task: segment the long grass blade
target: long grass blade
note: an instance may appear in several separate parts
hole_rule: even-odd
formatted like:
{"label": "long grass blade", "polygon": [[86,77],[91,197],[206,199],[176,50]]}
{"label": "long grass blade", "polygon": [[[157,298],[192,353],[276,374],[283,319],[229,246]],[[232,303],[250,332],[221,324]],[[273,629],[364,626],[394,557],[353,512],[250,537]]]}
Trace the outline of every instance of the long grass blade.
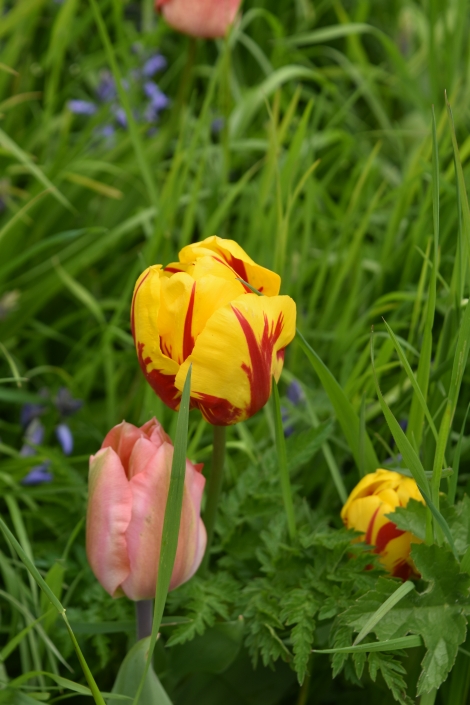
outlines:
{"label": "long grass blade", "polygon": [[183,497],[185,477],[191,378],[191,367],[190,365],[184,386],[178,416],[170,483],[165,512],[155,600],[152,630],[146,664],[133,704],[138,705],[139,701],[151,663],[169,588],[177,549]]}
{"label": "long grass blade", "polygon": [[279,468],[281,489],[286,513],[289,533],[291,539],[294,539],[296,535],[296,530],[295,513],[291,486],[287,460],[286,446],[283,426],[279,393],[276,381],[273,376],[272,383],[272,391],[274,411],[274,418],[277,458]]}

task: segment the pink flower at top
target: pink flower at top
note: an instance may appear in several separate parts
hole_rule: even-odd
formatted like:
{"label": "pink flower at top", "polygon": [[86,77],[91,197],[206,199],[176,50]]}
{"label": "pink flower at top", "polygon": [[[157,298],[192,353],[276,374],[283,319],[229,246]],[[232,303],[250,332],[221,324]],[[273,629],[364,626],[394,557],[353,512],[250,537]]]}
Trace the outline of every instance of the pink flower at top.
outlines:
{"label": "pink flower at top", "polygon": [[223,37],[234,20],[242,0],[156,0],[156,9],[160,11],[169,25],[180,32],[196,37],[209,38]]}
{"label": "pink flower at top", "polygon": [[[139,428],[124,421],[110,430],[97,454],[90,457],[89,484],[89,497],[87,517],[87,556],[93,572],[106,591],[115,598],[124,595],[133,600],[151,599],[155,594],[165,509],[169,486],[174,446],[158,421],[154,418]],[[200,516],[201,499],[205,483],[200,467],[187,460],[182,511],[177,551],[170,586],[171,590],[190,579],[200,565],[206,545],[206,531]]]}

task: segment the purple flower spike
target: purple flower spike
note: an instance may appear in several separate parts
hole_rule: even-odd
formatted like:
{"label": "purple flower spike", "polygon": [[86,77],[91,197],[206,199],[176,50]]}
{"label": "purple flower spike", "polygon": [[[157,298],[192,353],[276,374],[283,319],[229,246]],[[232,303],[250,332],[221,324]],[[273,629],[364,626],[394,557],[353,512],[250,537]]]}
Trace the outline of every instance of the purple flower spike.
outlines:
{"label": "purple flower spike", "polygon": [[58,441],[61,446],[63,453],[68,456],[72,453],[74,444],[72,432],[67,424],[63,423],[57,426],[55,430],[56,437]]}
{"label": "purple flower spike", "polygon": [[301,386],[295,379],[289,385],[287,392],[287,396],[289,400],[293,405],[297,405],[304,400],[305,396]]}
{"label": "purple flower spike", "polygon": [[127,128],[127,117],[125,112],[124,109],[119,107],[115,111],[115,116],[118,123],[121,127],[126,128]]}
{"label": "purple flower spike", "polygon": [[25,442],[20,451],[20,455],[23,457],[29,457],[35,455],[36,451],[33,446],[41,445],[44,439],[45,430],[43,424],[35,417],[28,426],[25,435]]}
{"label": "purple flower spike", "polygon": [[151,78],[158,72],[166,68],[167,64],[167,61],[163,55],[159,54],[155,54],[147,60],[143,66],[142,71],[143,75],[147,78]]}
{"label": "purple flower spike", "polygon": [[216,117],[212,122],[211,126],[211,130],[214,135],[220,134],[220,133],[224,127],[225,123],[225,119],[222,117]]}
{"label": "purple flower spike", "polygon": [[281,406],[281,417],[283,425],[284,431],[284,435],[286,438],[290,436],[293,432],[293,427],[289,423],[289,410],[285,407]]}
{"label": "purple flower spike", "polygon": [[31,422],[43,413],[45,409],[44,405],[31,403],[27,403],[22,406],[20,414],[20,421],[21,425],[25,430]]}
{"label": "purple flower spike", "polygon": [[55,405],[62,417],[66,417],[72,415],[78,411],[83,405],[83,401],[78,399],[74,399],[68,389],[64,387],[60,387],[58,391],[55,401]]}
{"label": "purple flower spike", "polygon": [[34,467],[31,470],[21,481],[23,485],[27,485],[31,486],[38,485],[51,482],[53,479],[53,474],[49,471],[50,463],[51,462],[47,461],[42,464]]}
{"label": "purple flower spike", "polygon": [[96,94],[99,99],[104,102],[108,102],[115,99],[117,94],[115,82],[113,77],[110,71],[105,70],[100,73],[100,82],[96,90]]}
{"label": "purple flower spike", "polygon": [[93,103],[88,101],[80,100],[70,100],[67,104],[68,109],[73,113],[79,115],[83,115],[90,116],[94,115],[97,111],[97,106]]}

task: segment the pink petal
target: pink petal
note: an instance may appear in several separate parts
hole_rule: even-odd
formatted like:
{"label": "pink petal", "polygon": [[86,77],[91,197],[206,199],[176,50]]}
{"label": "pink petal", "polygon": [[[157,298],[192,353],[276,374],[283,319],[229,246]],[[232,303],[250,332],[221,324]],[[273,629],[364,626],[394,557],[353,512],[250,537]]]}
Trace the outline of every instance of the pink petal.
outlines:
{"label": "pink petal", "polygon": [[143,425],[140,430],[158,447],[165,442],[172,443],[170,438],[164,430],[162,425],[154,417]]}
{"label": "pink petal", "polygon": [[106,436],[102,444],[102,448],[111,447],[117,453],[120,458],[126,473],[128,472],[129,461],[134,445],[138,439],[144,436],[143,431],[132,424],[122,421],[122,423],[112,428]]}
{"label": "pink petal", "polygon": [[112,448],[108,447],[90,458],[89,483],[89,495],[87,515],[86,542],[87,557],[94,574],[107,592],[113,597],[120,585],[128,576],[130,568],[125,535],[131,519],[132,505],[132,493],[124,469],[118,456]]}

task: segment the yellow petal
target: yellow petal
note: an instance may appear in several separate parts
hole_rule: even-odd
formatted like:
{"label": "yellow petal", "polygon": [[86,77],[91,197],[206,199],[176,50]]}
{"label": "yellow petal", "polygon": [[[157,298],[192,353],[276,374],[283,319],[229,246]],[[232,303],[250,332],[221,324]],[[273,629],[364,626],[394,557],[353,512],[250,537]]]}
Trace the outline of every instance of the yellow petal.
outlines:
{"label": "yellow petal", "polygon": [[275,296],[279,293],[281,280],[278,274],[256,264],[235,241],[212,236],[203,241],[186,246],[179,253],[180,263],[191,263],[205,256],[209,256],[229,266],[239,277],[253,286],[268,297]]}
{"label": "yellow petal", "polygon": [[147,380],[159,397],[169,406],[174,409],[178,408],[181,392],[175,387],[174,381],[180,365],[162,352],[160,345],[160,334],[158,324],[158,317],[161,300],[161,282],[164,277],[161,265],[156,265],[145,270],[139,278],[135,286],[131,310],[131,325],[140,365]]}
{"label": "yellow petal", "polygon": [[280,374],[285,346],[293,339],[295,332],[296,307],[293,300],[288,296],[260,297],[254,294],[245,294],[219,309],[212,315],[197,339],[192,353],[181,366],[175,381],[177,388],[182,390],[189,366],[192,362],[191,397],[209,422],[219,425],[229,425],[249,417],[258,411],[269,399],[271,388],[271,376]]}

